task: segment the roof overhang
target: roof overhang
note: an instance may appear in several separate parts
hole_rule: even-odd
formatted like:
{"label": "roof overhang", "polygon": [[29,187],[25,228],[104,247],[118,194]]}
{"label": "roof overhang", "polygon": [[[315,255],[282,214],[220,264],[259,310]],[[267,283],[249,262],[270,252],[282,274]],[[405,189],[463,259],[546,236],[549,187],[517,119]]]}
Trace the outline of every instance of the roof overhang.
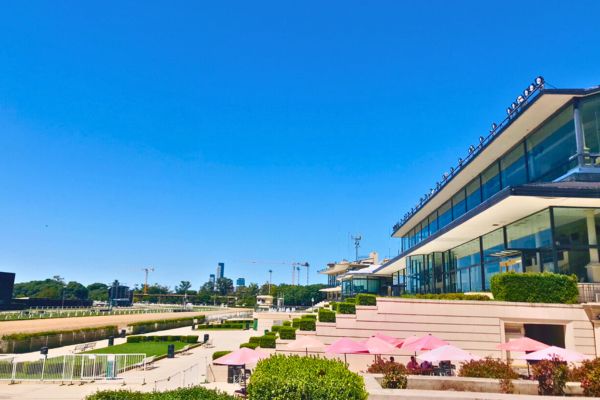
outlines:
{"label": "roof overhang", "polygon": [[335,286],[337,287],[324,288],[319,290],[320,292],[329,293],[334,293],[341,292],[341,286]]}
{"label": "roof overhang", "polygon": [[451,198],[454,194],[487,168],[492,161],[497,159],[567,104],[574,98],[592,94],[598,92],[597,88],[588,90],[574,89],[545,90],[526,107],[519,116],[512,121],[507,127],[482,148],[476,156],[461,168],[459,172],[452,176],[444,186],[424,203],[422,207],[401,225],[391,236],[396,237],[402,237],[413,228],[414,224],[422,220]]}
{"label": "roof overhang", "polygon": [[391,260],[376,271],[376,275],[386,275],[400,270],[406,267],[406,257],[415,255],[446,251],[537,212],[552,206],[573,207],[595,207],[600,208],[600,183],[589,183],[569,182],[567,183],[545,184],[534,184],[511,188],[507,188],[476,208],[454,221],[435,235],[425,240],[408,251]]}
{"label": "roof overhang", "polygon": [[344,272],[349,269],[351,265],[349,264],[335,264],[334,266],[320,271],[318,272],[325,275],[329,275],[338,274]]}

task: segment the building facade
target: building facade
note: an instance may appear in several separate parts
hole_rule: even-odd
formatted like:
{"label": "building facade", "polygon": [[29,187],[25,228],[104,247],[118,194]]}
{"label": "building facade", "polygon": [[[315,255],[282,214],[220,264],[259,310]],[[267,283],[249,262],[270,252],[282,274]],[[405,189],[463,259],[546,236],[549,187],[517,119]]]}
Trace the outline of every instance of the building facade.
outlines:
{"label": "building facade", "polygon": [[225,277],[224,272],[225,264],[221,262],[222,263],[218,263],[218,265],[216,269],[216,278],[217,280],[221,278]]}
{"label": "building facade", "polygon": [[498,125],[493,124],[489,134],[479,139],[478,145],[469,147],[467,156],[450,169],[403,219],[394,226],[392,236],[401,240],[401,253],[383,265],[374,273],[385,276],[392,274],[394,293],[480,292],[490,290],[490,277],[501,271],[534,272],[552,272],[577,275],[580,282],[600,282],[599,250],[597,237],[600,233],[600,88],[580,89],[547,89],[542,78],[537,78],[507,110],[508,117]]}
{"label": "building facade", "polygon": [[245,287],[245,278],[237,278],[236,282],[236,286],[239,287]]}

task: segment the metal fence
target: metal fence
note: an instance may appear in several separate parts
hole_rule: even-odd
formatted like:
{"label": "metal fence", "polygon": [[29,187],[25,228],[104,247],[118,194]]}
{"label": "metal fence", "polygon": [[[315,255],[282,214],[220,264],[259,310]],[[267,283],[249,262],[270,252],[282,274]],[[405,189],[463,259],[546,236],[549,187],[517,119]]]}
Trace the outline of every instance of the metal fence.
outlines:
{"label": "metal fence", "polygon": [[190,367],[162,379],[156,380],[154,382],[150,382],[153,386],[153,391],[162,391],[199,385],[205,381],[201,375],[200,364],[195,364]]}
{"label": "metal fence", "polygon": [[0,360],[0,381],[86,381],[116,379],[120,374],[133,369],[146,369],[146,354],[74,354],[26,361],[13,359],[9,360]]}

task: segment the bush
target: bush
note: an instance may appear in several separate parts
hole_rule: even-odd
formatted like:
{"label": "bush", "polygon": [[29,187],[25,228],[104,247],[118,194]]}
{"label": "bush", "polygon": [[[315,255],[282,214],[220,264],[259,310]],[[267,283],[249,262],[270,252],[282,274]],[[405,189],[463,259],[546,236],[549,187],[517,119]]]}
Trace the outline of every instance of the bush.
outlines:
{"label": "bush", "polygon": [[297,328],[299,328],[300,320],[302,319],[298,318],[294,318],[292,321],[292,327]]}
{"label": "bush", "polygon": [[338,303],[337,307],[338,309],[338,313],[343,314],[356,314],[356,308],[354,304],[348,303],[342,302],[344,303]]}
{"label": "bush", "polygon": [[380,357],[376,357],[375,361],[368,367],[367,372],[372,373],[384,374],[388,371],[396,368],[400,368],[406,370],[406,374],[409,374],[405,366],[399,363],[386,360]]}
{"label": "bush", "polygon": [[192,344],[197,343],[198,341],[199,336],[195,335],[186,335],[188,336],[183,336],[181,337],[181,341]]}
{"label": "bush", "polygon": [[197,330],[202,330],[223,329],[244,329],[244,323],[238,322],[225,322],[227,323],[215,324],[197,325]]}
{"label": "bush", "polygon": [[292,324],[291,321],[287,320],[283,322],[283,326],[290,326],[291,328]]}
{"label": "bush", "polygon": [[522,273],[508,272],[494,275],[491,279],[491,289],[495,299],[503,301],[543,303],[550,303],[573,304],[578,303],[579,292],[577,286],[577,279],[576,275],[565,275],[546,272],[542,273]]}
{"label": "bush", "polygon": [[84,398],[87,400],[186,400],[191,399],[214,400],[234,400],[234,397],[218,390],[208,389],[197,385],[196,387],[182,388],[175,390],[160,392],[150,392],[144,393],[125,390],[107,390],[99,391]]}
{"label": "bush", "polygon": [[142,342],[142,341],[144,337],[142,336],[128,336],[126,340],[127,343],[137,343]]}
{"label": "bush", "polygon": [[301,319],[306,319],[315,320],[317,319],[317,315],[313,314],[306,314],[301,317]]}
{"label": "bush", "polygon": [[513,379],[518,379],[519,375],[514,371],[508,363],[488,357],[482,360],[475,360],[463,363],[460,370],[459,376],[464,377],[499,379],[501,387],[503,393],[513,393],[514,389],[512,382]]}
{"label": "bush", "polygon": [[329,306],[332,311],[336,311],[337,307],[337,302],[335,301],[331,301],[329,304]]}
{"label": "bush", "polygon": [[580,382],[585,396],[594,397],[600,397],[600,358],[596,358],[593,360],[584,360],[581,366],[572,370],[570,374],[569,380],[573,381]]}
{"label": "bush", "polygon": [[204,322],[205,318],[204,316],[198,316],[196,317],[191,317],[172,319],[154,320],[137,322],[129,324],[129,326],[133,334],[145,333],[162,330],[170,329],[187,326],[192,326],[194,322],[194,318],[200,322]]}
{"label": "bush", "polygon": [[358,305],[371,306],[375,306],[377,303],[376,296],[373,294],[368,294],[364,293],[362,294],[358,294],[356,297],[356,304]]}
{"label": "bush", "polygon": [[212,358],[214,360],[232,352],[233,351],[227,350],[223,350],[225,351],[217,351],[213,353]]}
{"label": "bush", "polygon": [[299,330],[304,331],[316,331],[316,321],[312,319],[302,319],[300,322],[299,326]]}
{"label": "bush", "polygon": [[483,294],[475,294],[453,293],[446,293],[442,294],[405,294],[400,297],[403,298],[411,298],[429,300],[459,300],[482,301],[489,301],[492,299],[490,297]]}
{"label": "bush", "polygon": [[281,339],[286,340],[295,340],[296,338],[296,331],[293,327],[289,326],[291,327],[282,327],[279,332],[279,335]]}
{"label": "bush", "polygon": [[261,337],[260,336],[259,346],[262,348],[276,348],[276,340],[275,336],[269,335],[265,335]]}
{"label": "bush", "polygon": [[568,368],[566,364],[558,359],[551,360],[542,360],[533,365],[533,378],[538,381],[538,393],[541,395],[548,395],[563,396],[568,376]]}
{"label": "bush", "polygon": [[260,345],[257,343],[243,343],[241,344],[240,344],[239,348],[246,348],[255,349]]}
{"label": "bush", "polygon": [[281,328],[281,326],[274,326],[276,325],[272,326],[271,330],[273,331],[271,332],[279,332],[279,331]]}
{"label": "bush", "polygon": [[320,309],[318,314],[318,318],[319,322],[336,322],[336,313],[333,311],[325,309]]}
{"label": "bush", "polygon": [[249,338],[249,343],[252,343],[259,344],[260,342],[261,337],[259,336],[254,336]]}
{"label": "bush", "polygon": [[150,336],[127,336],[127,343],[153,342],[174,342],[179,341],[187,343],[198,343],[198,335],[181,336],[177,335],[165,336],[152,335]]}
{"label": "bush", "polygon": [[356,299],[353,297],[349,297],[344,300],[345,303],[353,304],[356,304]]}
{"label": "bush", "polygon": [[255,370],[250,379],[248,390],[249,398],[256,400],[315,399],[324,400],[366,400],[368,395],[366,391],[362,377],[349,371],[341,361],[310,357],[273,355],[267,359],[259,361]]}
{"label": "bush", "polygon": [[383,367],[383,371],[384,375],[381,382],[382,387],[386,388],[395,389],[405,389],[407,385],[407,379],[408,371],[404,365],[397,363],[387,362]]}

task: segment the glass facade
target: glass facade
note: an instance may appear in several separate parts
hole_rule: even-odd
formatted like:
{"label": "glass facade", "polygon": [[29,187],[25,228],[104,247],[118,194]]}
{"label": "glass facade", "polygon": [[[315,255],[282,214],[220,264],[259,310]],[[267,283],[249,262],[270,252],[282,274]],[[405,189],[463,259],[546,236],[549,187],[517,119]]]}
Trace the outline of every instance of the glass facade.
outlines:
{"label": "glass facade", "polygon": [[[551,182],[562,176],[577,166],[574,112],[574,106],[570,104],[551,117],[508,151],[493,162],[469,183],[458,191],[446,202],[426,218],[418,223],[401,241],[402,251],[406,251],[440,230],[453,221],[505,188],[532,182]],[[594,165],[600,165],[600,94],[580,100],[578,104],[586,151],[592,153],[592,157],[586,157],[587,162],[593,160]],[[429,229],[423,231],[423,224]]]}
{"label": "glass facade", "polygon": [[360,293],[368,293],[380,295],[388,295],[388,287],[391,287],[393,279],[388,277],[384,277],[363,275],[357,275],[342,281],[342,297],[350,297]]}
{"label": "glass facade", "polygon": [[588,281],[586,267],[592,259],[599,259],[598,244],[590,244],[590,233],[600,238],[600,209],[584,208],[551,207],[505,226],[447,251],[407,257],[407,267],[393,275],[394,284],[399,286],[401,292],[415,293],[469,292],[490,291],[490,278],[496,273],[509,271],[522,272],[552,272],[577,275],[580,282]]}

